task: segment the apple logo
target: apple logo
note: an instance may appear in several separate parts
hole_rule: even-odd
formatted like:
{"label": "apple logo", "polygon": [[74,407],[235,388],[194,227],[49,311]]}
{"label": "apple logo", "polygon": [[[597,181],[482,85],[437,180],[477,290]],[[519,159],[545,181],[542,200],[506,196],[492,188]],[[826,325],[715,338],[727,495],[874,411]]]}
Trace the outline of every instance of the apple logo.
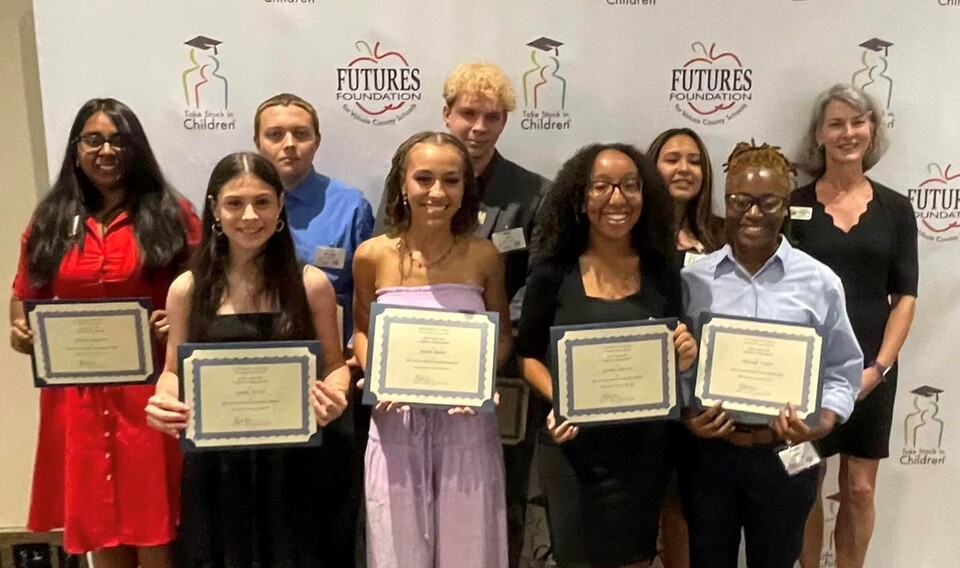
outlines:
{"label": "apple logo", "polygon": [[[742,68],[743,66],[738,56],[731,52],[715,53],[716,43],[711,44],[709,49],[701,42],[696,42],[691,45],[692,52],[699,55],[683,64],[682,69],[695,68],[705,68],[724,67],[728,68],[735,65],[736,68]],[[710,109],[701,109],[692,102],[687,103],[694,112],[706,116],[733,108],[737,104],[735,101],[725,102],[719,102]]]}
{"label": "apple logo", "polygon": [[[400,66],[409,67],[408,62],[402,54],[396,51],[380,52],[381,43],[377,41],[372,49],[366,41],[360,40],[355,43],[355,48],[362,53],[367,53],[350,61],[347,66],[360,68],[364,67],[375,68],[379,66],[383,63],[389,64],[394,59],[400,62],[392,62],[393,65]],[[372,116],[378,116],[388,112],[398,110],[406,104],[405,102],[400,102],[396,104],[385,102],[381,108],[368,108],[359,102],[355,102],[356,106],[365,113]]]}
{"label": "apple logo", "polygon": [[[953,166],[949,163],[946,168],[942,168],[938,163],[930,163],[927,167],[928,172],[936,176],[929,178],[919,184],[919,188],[923,188],[927,185],[932,184],[944,186],[943,190],[946,191],[946,186],[953,180],[960,178],[960,174],[955,174],[951,175],[950,168]],[[942,228],[931,226],[927,218],[921,221],[931,232],[938,233],[942,233],[955,228],[960,228],[960,222],[953,222]]]}

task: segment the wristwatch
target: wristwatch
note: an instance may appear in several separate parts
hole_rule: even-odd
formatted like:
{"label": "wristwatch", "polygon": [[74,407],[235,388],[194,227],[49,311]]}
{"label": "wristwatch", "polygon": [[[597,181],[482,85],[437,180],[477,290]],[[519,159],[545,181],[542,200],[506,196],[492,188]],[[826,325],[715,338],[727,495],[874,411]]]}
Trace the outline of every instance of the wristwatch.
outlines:
{"label": "wristwatch", "polygon": [[875,369],[879,372],[881,376],[881,380],[885,380],[886,374],[890,371],[890,367],[884,365],[875,359],[870,362],[869,366]]}

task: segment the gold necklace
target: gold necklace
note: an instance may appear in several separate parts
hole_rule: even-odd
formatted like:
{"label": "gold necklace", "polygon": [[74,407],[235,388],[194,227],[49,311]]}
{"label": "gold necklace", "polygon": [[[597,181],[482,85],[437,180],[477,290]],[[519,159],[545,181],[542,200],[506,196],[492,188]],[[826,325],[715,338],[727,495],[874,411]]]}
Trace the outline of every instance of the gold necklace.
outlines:
{"label": "gold necklace", "polygon": [[458,238],[454,237],[449,247],[437,258],[432,261],[428,261],[421,251],[420,254],[420,260],[414,260],[413,251],[409,246],[404,236],[399,238],[396,247],[401,257],[410,256],[411,263],[415,262],[424,268],[431,268],[444,262],[455,246]]}

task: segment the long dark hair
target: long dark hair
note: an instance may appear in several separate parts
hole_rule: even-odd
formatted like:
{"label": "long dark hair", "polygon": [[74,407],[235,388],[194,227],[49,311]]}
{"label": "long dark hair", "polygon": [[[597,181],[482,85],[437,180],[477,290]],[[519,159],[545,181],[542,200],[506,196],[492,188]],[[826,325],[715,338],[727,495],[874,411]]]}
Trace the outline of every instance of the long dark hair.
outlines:
{"label": "long dark hair", "polygon": [[[125,208],[133,223],[141,266],[146,276],[175,275],[186,261],[187,251],[186,228],[182,209],[178,203],[179,196],[165,181],[139,120],[129,107],[112,98],[88,100],[79,110],[71,127],[59,176],[50,191],[37,207],[33,217],[27,244],[28,272],[31,285],[39,288],[49,285],[57,273],[64,255],[71,246],[83,246],[84,220],[102,206],[102,195],[78,165],[78,139],[87,120],[96,113],[103,112],[111,119],[124,143],[118,157],[122,168],[121,183],[125,191]],[[79,218],[79,225],[74,225],[74,218]]]}
{"label": "long dark hair", "polygon": [[389,234],[394,236],[407,230],[411,220],[409,206],[404,203],[402,190],[410,151],[418,144],[425,143],[440,146],[451,146],[457,151],[461,158],[464,192],[460,208],[454,215],[451,221],[451,233],[456,236],[472,233],[476,227],[481,197],[468,151],[461,141],[448,133],[425,131],[411,136],[398,147],[392,159],[391,168],[385,180],[385,223]]}
{"label": "long dark hair", "polygon": [[[203,227],[202,239],[192,259],[190,268],[194,279],[188,338],[192,341],[204,341],[209,327],[228,292],[226,273],[229,261],[229,242],[226,235],[214,233],[214,206],[224,185],[241,175],[247,173],[257,177],[272,187],[279,200],[283,192],[282,183],[273,165],[258,153],[233,153],[220,160],[212,171],[208,185],[202,219]],[[297,260],[285,209],[281,209],[279,218],[283,226],[268,239],[257,260],[263,270],[256,296],[269,299],[270,303],[279,307],[278,317],[274,321],[271,339],[314,339],[315,335],[309,304],[303,282],[302,269]]]}
{"label": "long dark hair", "polygon": [[702,180],[700,193],[688,202],[681,219],[674,219],[681,227],[685,221],[691,233],[704,247],[708,252],[712,252],[722,247],[725,240],[722,220],[712,213],[713,175],[711,161],[706,147],[703,141],[695,131],[685,127],[669,129],[658,135],[650,145],[647,155],[655,165],[659,160],[660,153],[667,141],[678,135],[684,135],[690,137],[696,144],[701,156],[701,176]]}
{"label": "long dark hair", "polygon": [[674,265],[675,237],[672,232],[672,205],[661,178],[652,165],[638,149],[626,144],[592,144],[582,148],[562,165],[550,190],[547,194],[538,214],[539,239],[534,249],[534,262],[549,261],[572,265],[587,249],[590,222],[583,210],[586,190],[597,155],[606,150],[615,150],[627,155],[636,165],[642,181],[642,213],[631,231],[631,244],[639,255],[644,267],[670,267]]}

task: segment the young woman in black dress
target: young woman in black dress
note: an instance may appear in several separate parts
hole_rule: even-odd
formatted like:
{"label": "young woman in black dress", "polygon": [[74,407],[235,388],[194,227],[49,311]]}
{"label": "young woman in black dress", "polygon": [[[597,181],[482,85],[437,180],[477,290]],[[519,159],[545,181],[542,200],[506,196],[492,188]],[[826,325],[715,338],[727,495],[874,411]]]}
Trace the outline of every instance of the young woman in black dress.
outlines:
{"label": "young woman in black dress", "polygon": [[[880,460],[889,456],[889,443],[898,372],[897,357],[908,335],[914,315],[918,288],[917,226],[910,199],[868,178],[865,173],[879,161],[887,146],[885,127],[880,116],[881,107],[859,90],[841,83],[820,94],[815,104],[799,164],[816,179],[811,183],[794,191],[791,197],[791,215],[796,246],[831,268],[843,281],[848,313],[863,354],[864,364],[861,393],[851,418],[817,444],[823,457],[840,454],[839,488],[840,500],[835,533],[837,567],[862,566],[874,527],[876,479]],[[801,563],[805,568],[818,567],[823,533],[822,501],[818,500],[809,519]]]}
{"label": "young woman in black dress", "polygon": [[[625,321],[678,316],[681,309],[679,274],[673,262],[674,240],[670,201],[657,174],[639,150],[623,144],[595,145],[584,147],[563,165],[541,211],[537,254],[527,285],[518,336],[518,348],[523,376],[535,390],[548,399],[553,396],[549,368],[549,332],[550,326]],[[566,529],[552,531],[555,539],[567,538],[564,530],[581,530],[585,545],[588,564],[597,567],[647,567],[655,556],[660,510],[673,462],[665,422],[659,421],[582,428],[570,422],[555,423],[552,413],[546,422],[552,438],[561,448],[577,476],[583,517],[562,522]],[[679,370],[690,368],[697,351],[692,336],[681,323],[675,334]]]}
{"label": "young woman in black dress", "polygon": [[[176,437],[185,428],[191,409],[178,400],[177,349],[182,342],[221,342],[319,339],[323,346],[322,381],[317,381],[310,393],[319,426],[326,426],[344,412],[350,380],[339,345],[334,289],[324,273],[313,266],[299,267],[283,207],[283,187],[275,169],[265,158],[253,153],[236,153],[221,159],[211,174],[203,217],[203,237],[188,270],[172,283],[168,298],[169,333],[166,366],[146,409],[150,426]],[[337,567],[352,565],[352,558],[334,558],[324,537],[332,533],[330,478],[340,465],[325,459],[325,448],[306,448],[210,451],[185,455],[182,479],[178,566],[243,568],[316,566]]]}

